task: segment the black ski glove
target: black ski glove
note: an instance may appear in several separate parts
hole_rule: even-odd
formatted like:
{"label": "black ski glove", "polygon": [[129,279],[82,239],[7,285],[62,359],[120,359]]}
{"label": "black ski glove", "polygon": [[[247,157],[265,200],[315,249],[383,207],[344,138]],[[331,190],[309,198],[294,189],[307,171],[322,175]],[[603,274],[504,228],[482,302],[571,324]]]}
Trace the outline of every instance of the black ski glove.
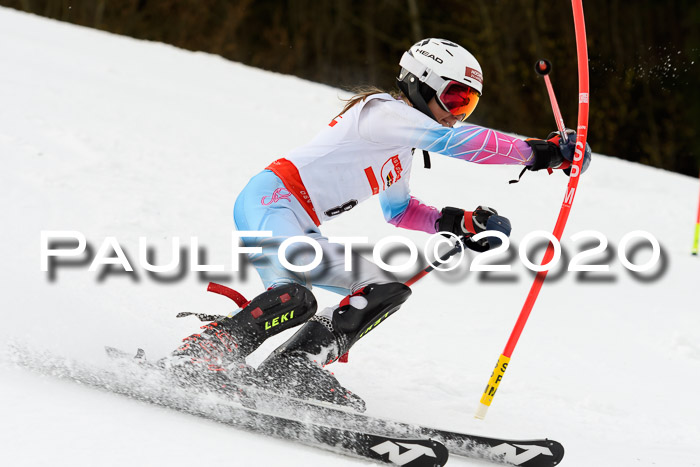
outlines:
{"label": "black ski glove", "polygon": [[[567,142],[561,142],[561,136],[559,132],[553,132],[548,135],[547,140],[558,145],[564,159],[570,163],[568,167],[560,167],[567,176],[570,175],[571,169],[570,165],[573,164],[573,160],[575,156],[576,146],[576,132],[572,129],[566,129]],[[586,143],[582,165],[582,174],[586,171],[591,162],[592,151],[590,145]]]}
{"label": "black ski glove", "polygon": [[[465,236],[470,236],[488,230],[496,230],[502,232],[509,237],[511,230],[511,226],[509,220],[503,216],[499,216],[496,210],[492,208],[483,206],[479,206],[473,212],[451,207],[445,207],[441,212],[441,216],[436,223],[436,230],[439,232],[449,232],[460,237]],[[469,239],[465,242],[466,246],[473,250],[482,252],[500,245],[502,241],[496,237],[487,237],[475,242]]]}
{"label": "black ski glove", "polygon": [[534,163],[526,168],[531,171],[537,171],[543,169],[559,169],[566,162],[559,147],[559,145],[552,141],[537,139],[526,139],[525,142],[533,149]]}
{"label": "black ski glove", "polygon": [[[564,142],[561,141],[561,136],[559,132],[551,132],[547,140],[535,139],[528,139],[524,141],[533,149],[534,163],[526,168],[534,172],[543,169],[563,169],[567,176],[570,174],[570,169],[575,153],[576,134],[574,130],[568,129],[566,131],[568,141]],[[590,164],[591,158],[591,149],[587,142],[582,167],[584,173]]]}

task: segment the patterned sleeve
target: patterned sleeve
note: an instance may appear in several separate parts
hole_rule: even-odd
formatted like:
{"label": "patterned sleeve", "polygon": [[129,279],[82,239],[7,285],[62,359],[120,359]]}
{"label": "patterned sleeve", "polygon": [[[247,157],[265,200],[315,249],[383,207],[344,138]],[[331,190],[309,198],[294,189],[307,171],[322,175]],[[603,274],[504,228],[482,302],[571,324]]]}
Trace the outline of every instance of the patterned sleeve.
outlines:
{"label": "patterned sleeve", "polygon": [[485,164],[530,165],[534,162],[532,151],[529,145],[522,140],[478,125],[467,124],[452,128],[443,127],[428,117],[400,101],[386,101],[377,100],[369,102],[362,111],[362,117],[359,122],[360,133],[364,138],[379,144],[418,148],[474,163]]}

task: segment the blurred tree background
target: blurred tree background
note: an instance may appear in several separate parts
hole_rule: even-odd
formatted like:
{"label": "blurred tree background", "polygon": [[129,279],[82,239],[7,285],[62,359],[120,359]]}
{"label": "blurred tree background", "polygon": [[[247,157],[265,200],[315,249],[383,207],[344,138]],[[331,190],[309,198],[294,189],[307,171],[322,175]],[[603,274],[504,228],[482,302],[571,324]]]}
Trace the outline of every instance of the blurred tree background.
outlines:
{"label": "blurred tree background", "polygon": [[[348,89],[366,83],[393,90],[401,53],[422,37],[441,37],[460,43],[475,55],[483,67],[485,81],[484,96],[470,122],[525,135],[542,137],[555,127],[544,85],[532,70],[535,60],[545,56],[555,65],[551,76],[565,120],[575,127],[577,104],[577,63],[570,1],[510,0],[184,0],[0,0],[0,4],[56,19],[142,39],[169,43],[185,49],[207,51],[242,63]],[[589,49],[591,97],[589,140],[595,151],[695,176],[700,168],[700,153],[697,146],[700,100],[698,62],[700,58],[700,3],[695,0],[585,0],[584,5]]]}

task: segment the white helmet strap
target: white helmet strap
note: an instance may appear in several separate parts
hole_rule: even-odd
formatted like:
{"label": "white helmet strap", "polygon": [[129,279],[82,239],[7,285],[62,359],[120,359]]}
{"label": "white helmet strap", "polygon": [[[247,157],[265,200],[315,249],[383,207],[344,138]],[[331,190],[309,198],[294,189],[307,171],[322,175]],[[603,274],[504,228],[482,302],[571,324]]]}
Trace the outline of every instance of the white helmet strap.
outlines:
{"label": "white helmet strap", "polygon": [[405,52],[400,61],[400,66],[417,77],[420,81],[425,83],[437,92],[447,82],[441,77],[433,72],[433,70],[429,68],[417,60],[417,59],[407,52]]}

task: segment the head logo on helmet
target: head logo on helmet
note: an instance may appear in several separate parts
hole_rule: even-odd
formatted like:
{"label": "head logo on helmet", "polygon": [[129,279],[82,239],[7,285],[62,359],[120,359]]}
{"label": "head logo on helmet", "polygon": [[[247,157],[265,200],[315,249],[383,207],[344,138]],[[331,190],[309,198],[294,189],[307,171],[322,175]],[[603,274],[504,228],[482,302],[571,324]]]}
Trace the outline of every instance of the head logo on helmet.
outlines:
{"label": "head logo on helmet", "polygon": [[422,49],[417,49],[416,51],[421,54],[426,56],[434,60],[438,63],[440,64],[444,63],[443,59],[434,55],[427,51]]}
{"label": "head logo on helmet", "polygon": [[429,38],[418,42],[403,54],[400,62],[401,70],[397,78],[398,86],[414,107],[430,117],[436,119],[428,107],[428,102],[440,92],[445,90],[451,82],[467,86],[480,95],[483,88],[483,78],[480,64],[472,54],[456,43],[441,39]]}

